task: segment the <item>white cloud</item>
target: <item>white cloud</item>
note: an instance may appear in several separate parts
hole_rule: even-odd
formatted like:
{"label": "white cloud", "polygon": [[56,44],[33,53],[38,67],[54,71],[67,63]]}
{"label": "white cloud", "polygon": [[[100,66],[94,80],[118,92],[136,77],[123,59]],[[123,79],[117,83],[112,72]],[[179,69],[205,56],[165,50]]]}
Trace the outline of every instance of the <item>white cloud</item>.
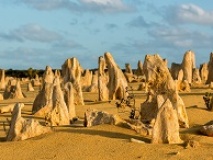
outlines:
{"label": "white cloud", "polygon": [[168,17],[169,22],[172,23],[191,23],[205,25],[213,25],[213,10],[211,11],[204,10],[204,9],[194,4],[183,4],[179,6],[168,7],[166,13],[166,20]]}
{"label": "white cloud", "polygon": [[17,0],[24,3],[30,6],[39,10],[52,10],[57,9],[64,8],[68,5],[72,5],[70,4],[74,5],[74,3],[73,3],[68,0]]}
{"label": "white cloud", "polygon": [[80,0],[84,3],[94,3],[100,5],[111,5],[122,6],[123,5],[121,1],[119,0]]}
{"label": "white cloud", "polygon": [[127,11],[131,8],[129,6],[125,4],[122,0],[80,0],[81,3],[85,5],[89,8],[98,10],[101,10],[105,12],[114,12],[123,11]]}
{"label": "white cloud", "polygon": [[170,27],[164,27],[160,28],[158,27],[153,29],[148,32],[151,37],[157,42],[154,43],[159,44],[161,44],[163,48],[164,47],[171,47],[190,48],[198,48],[196,47],[203,48],[207,47],[209,48],[211,47],[211,43],[213,39],[213,36],[201,31],[193,31],[185,29],[178,27],[168,28]]}
{"label": "white cloud", "polygon": [[19,0],[17,1],[25,4],[38,10],[50,10],[63,9],[67,9],[70,11],[79,12],[83,13],[86,12],[95,12],[110,13],[127,12],[131,11],[135,9],[132,5],[126,3],[122,0],[78,0],[74,1],[66,0]]}
{"label": "white cloud", "polygon": [[26,40],[42,42],[51,42],[62,39],[61,38],[61,36],[57,33],[53,31],[51,31],[37,24],[26,24],[17,29],[11,31],[7,34],[3,33],[0,34],[0,38],[8,40],[13,40],[22,41]]}

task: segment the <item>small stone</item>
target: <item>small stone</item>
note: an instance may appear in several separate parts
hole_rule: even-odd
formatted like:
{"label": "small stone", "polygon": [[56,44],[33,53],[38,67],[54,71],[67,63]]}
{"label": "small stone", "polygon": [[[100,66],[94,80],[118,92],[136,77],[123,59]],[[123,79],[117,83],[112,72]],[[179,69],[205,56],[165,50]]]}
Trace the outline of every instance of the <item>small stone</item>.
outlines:
{"label": "small stone", "polygon": [[190,140],[186,142],[185,147],[186,149],[191,148],[196,148],[200,146],[200,143],[197,141],[194,140]]}
{"label": "small stone", "polygon": [[131,142],[143,144],[145,144],[145,142],[137,139],[131,138],[130,141]]}

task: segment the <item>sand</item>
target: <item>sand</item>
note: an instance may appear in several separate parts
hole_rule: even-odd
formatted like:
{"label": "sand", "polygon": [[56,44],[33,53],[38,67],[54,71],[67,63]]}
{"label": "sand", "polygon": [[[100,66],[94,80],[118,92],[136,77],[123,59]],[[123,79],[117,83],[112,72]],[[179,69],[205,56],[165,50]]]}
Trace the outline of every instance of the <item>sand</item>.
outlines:
{"label": "sand", "polygon": [[[1,151],[0,160],[65,160],[69,159],[76,160],[132,160],[157,160],[166,159],[177,160],[175,159],[184,160],[213,160],[213,138],[202,135],[199,131],[200,126],[212,120],[213,120],[213,113],[206,110],[202,97],[205,92],[210,90],[199,89],[193,90],[193,88],[191,93],[180,93],[186,106],[189,119],[190,127],[189,129],[180,129],[181,138],[186,141],[193,140],[199,144],[194,147],[186,147],[182,144],[175,144],[171,145],[167,144],[160,144],[158,145],[150,144],[150,137],[144,137],[138,134],[134,131],[127,128],[110,125],[101,125],[88,128],[83,127],[83,116],[86,109],[91,108],[106,111],[110,113],[117,114],[124,118],[129,116],[129,109],[119,110],[115,107],[115,101],[110,102],[98,103],[97,101],[98,97],[97,93],[84,93],[85,101],[85,106],[77,106],[76,108],[79,119],[75,124],[71,126],[55,127],[53,133],[48,134],[22,141],[14,142],[6,142],[5,139],[6,134],[5,130],[9,129],[7,118],[11,117],[11,113],[0,114],[0,145]],[[22,85],[22,89],[28,98],[20,99],[6,100],[0,101],[0,107],[9,104],[17,102],[24,102],[25,106],[22,112],[23,117],[28,118],[32,117],[31,110],[34,99],[38,92],[38,88],[33,92],[26,92],[26,85]],[[146,97],[143,91],[135,91],[136,101],[136,107],[140,107],[140,103],[144,102]],[[129,141],[133,138],[135,140],[140,140],[141,143],[133,142]],[[42,122],[44,120],[38,119]]]}

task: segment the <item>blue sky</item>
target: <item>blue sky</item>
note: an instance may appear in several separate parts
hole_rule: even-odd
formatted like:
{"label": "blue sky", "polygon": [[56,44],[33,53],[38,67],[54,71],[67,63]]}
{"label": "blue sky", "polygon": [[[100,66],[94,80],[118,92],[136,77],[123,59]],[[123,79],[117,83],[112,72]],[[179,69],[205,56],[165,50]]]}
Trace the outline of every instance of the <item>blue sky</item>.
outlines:
{"label": "blue sky", "polygon": [[168,59],[170,65],[172,62],[181,63],[183,55],[186,51],[190,49],[194,51],[196,55],[196,62],[198,67],[202,63],[209,61],[209,55],[213,50],[213,4],[208,1],[193,0],[189,1],[185,0],[165,0],[161,1],[153,0],[0,0],[0,68],[7,69],[27,69],[31,67],[37,69],[44,69],[46,65],[60,69],[66,58],[77,57],[83,68],[97,68],[98,64],[98,57],[102,55],[107,51],[111,52],[119,66],[123,68],[127,62],[131,64],[132,68],[136,68],[138,60],[144,60],[145,55],[157,53],[162,57]]}

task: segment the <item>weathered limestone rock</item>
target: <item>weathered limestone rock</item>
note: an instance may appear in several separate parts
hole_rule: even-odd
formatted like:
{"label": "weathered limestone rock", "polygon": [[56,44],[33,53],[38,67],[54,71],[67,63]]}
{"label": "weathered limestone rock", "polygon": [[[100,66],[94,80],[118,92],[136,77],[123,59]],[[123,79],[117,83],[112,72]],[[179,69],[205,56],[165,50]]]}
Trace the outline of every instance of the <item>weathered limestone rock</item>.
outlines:
{"label": "weathered limestone rock", "polygon": [[158,109],[156,101],[150,100],[152,101],[148,101],[148,100],[144,102],[141,105],[141,119],[142,123],[147,124],[151,124],[154,119],[155,119],[157,115]]}
{"label": "weathered limestone rock", "polygon": [[88,69],[86,69],[82,75],[80,81],[82,88],[83,91],[88,91],[88,89],[91,85],[92,79],[92,72]]}
{"label": "weathered limestone rock", "polygon": [[11,96],[9,97],[14,98],[21,99],[25,97],[23,93],[22,94],[21,84],[20,86],[20,82],[21,81],[17,80],[16,86],[15,86],[13,90],[15,91],[13,92],[11,92]]}
{"label": "weathered limestone rock", "polygon": [[67,82],[65,85],[64,90],[65,88],[65,96],[64,94],[66,104],[68,108],[69,116],[70,121],[73,122],[77,117],[76,118],[76,113],[74,101],[74,89],[71,82]]}
{"label": "weathered limestone rock", "polygon": [[213,137],[213,123],[212,125],[208,125],[202,126],[200,130],[203,134],[208,136]]}
{"label": "weathered limestone rock", "polygon": [[179,71],[177,80],[181,82],[182,82],[183,78],[183,70],[181,68]]}
{"label": "weathered limestone rock", "polygon": [[4,100],[3,94],[0,94],[0,101],[3,100]]}
{"label": "weathered limestone rock", "polygon": [[103,111],[91,110],[89,109],[85,112],[84,117],[84,125],[85,127],[89,127],[102,124],[110,124],[114,125],[115,124],[115,120],[113,115]]}
{"label": "weathered limestone rock", "polygon": [[56,69],[54,73],[54,77],[59,77],[60,80],[61,77],[61,72],[60,71]]}
{"label": "weathered limestone rock", "polygon": [[108,72],[106,72],[106,64],[105,60],[103,56],[100,56],[98,62],[99,60],[98,73],[98,91],[99,101],[105,101],[109,100],[109,92],[108,85],[109,81]]}
{"label": "weathered limestone rock", "polygon": [[69,125],[70,123],[70,119],[68,111],[68,108],[65,102],[63,93],[60,86],[59,77],[56,77],[54,80],[54,85],[52,97],[52,110],[48,113],[46,114],[45,119],[46,125],[51,126],[65,125]]}
{"label": "weathered limestone rock", "polygon": [[143,66],[142,61],[139,60],[137,65],[137,69],[135,73],[135,74],[137,77],[138,78],[144,75]]}
{"label": "weathered limestone rock", "polygon": [[208,63],[208,69],[209,73],[208,74],[208,78],[206,83],[209,84],[213,81],[213,52],[211,52],[210,55],[210,59]]}
{"label": "weathered limestone rock", "polygon": [[10,105],[0,107],[0,113],[12,113],[13,110],[16,104],[8,104]]}
{"label": "weathered limestone rock", "polygon": [[92,92],[97,93],[98,91],[98,71],[94,71],[96,72],[92,75],[92,81],[91,85],[88,89],[88,92]]}
{"label": "weathered limestone rock", "polygon": [[[182,71],[181,67],[182,69],[181,64],[176,63],[172,63],[171,66],[170,72],[173,79],[175,80],[179,79],[177,80],[182,81],[183,77],[180,77],[180,74],[179,76],[180,72],[181,69]],[[183,74],[183,70],[182,73],[181,74]]]}
{"label": "weathered limestone rock", "polygon": [[53,83],[53,81],[55,76],[53,72],[51,67],[50,66],[46,66],[45,72],[44,72],[43,76],[43,80],[44,82],[42,83]]}
{"label": "weathered limestone rock", "polygon": [[75,90],[74,98],[77,105],[84,105],[84,101],[83,97],[81,84],[80,82],[82,70],[82,66],[81,68],[80,64],[77,59],[73,57],[74,58],[67,59],[63,65],[62,66],[62,75],[64,83],[71,82]]}
{"label": "weathered limestone rock", "polygon": [[194,68],[192,74],[192,83],[199,84],[201,84],[202,83],[200,75],[200,72],[198,68]]}
{"label": "weathered limestone rock", "polygon": [[31,119],[27,119],[22,118],[21,114],[21,110],[24,106],[24,104],[22,103],[17,103],[14,108],[12,115],[12,117],[9,132],[8,132],[6,140],[9,141],[15,141],[28,139],[34,137],[51,132],[51,128],[42,126],[38,121]]}
{"label": "weathered limestone rock", "polygon": [[[178,80],[177,83],[177,87],[179,91],[190,91],[190,87],[192,82],[193,76],[193,69],[195,69],[195,53],[190,50],[185,53],[181,64],[176,63],[172,63],[170,71],[171,75],[174,80]],[[198,78],[196,74],[197,74],[197,71],[195,71],[194,78],[194,80]],[[188,82],[188,84],[185,83]]]}
{"label": "weathered limestone rock", "polygon": [[209,71],[208,68],[208,64],[206,63],[204,63],[200,65],[200,74],[202,82],[205,84],[208,78]]}
{"label": "weathered limestone rock", "polygon": [[[177,87],[175,82],[171,76],[167,66],[167,61],[164,60],[157,54],[153,55],[146,55],[144,63],[144,70],[148,86],[148,93],[146,102],[149,102],[148,105],[154,105],[152,111],[157,111],[157,113],[147,114],[147,115],[152,117],[143,117],[143,119],[148,119],[150,123],[154,121],[154,127],[156,127],[153,132],[153,143],[180,143],[179,130],[179,126],[180,125],[184,124],[187,128],[188,124],[188,118],[186,112],[185,106],[178,94]],[[174,128],[170,128],[170,131],[161,131],[161,123],[172,127],[174,124]],[[174,136],[168,137],[167,142],[164,138],[168,136],[167,132],[171,132]],[[159,139],[155,138],[154,131],[156,135],[161,135]],[[178,121],[182,121],[179,125],[177,130],[176,124],[178,124]],[[172,119],[172,121],[169,121],[169,117],[165,117],[169,115]],[[164,106],[162,112],[159,106]],[[140,114],[144,116],[142,109]],[[161,102],[164,100],[165,104]],[[185,115],[178,115],[184,113]],[[155,114],[157,116],[154,118]],[[158,133],[160,131],[163,133]]]}
{"label": "weathered limestone rock", "polygon": [[8,80],[8,82],[4,91],[3,95],[4,99],[6,99],[10,98],[10,96],[12,85],[12,80]]}
{"label": "weathered limestone rock", "polygon": [[[60,84],[60,79],[57,75],[52,82],[54,83],[50,83],[47,81],[44,83],[43,88],[40,92],[35,99],[33,104],[32,113],[38,116],[42,116],[45,117],[46,123],[46,125],[52,126],[63,125],[69,125],[72,117],[75,112],[75,108],[73,108],[72,103],[74,103],[73,96],[72,98],[73,94],[71,91],[71,86],[70,88],[69,84],[65,85],[66,98],[68,106],[67,108],[67,106],[64,99],[64,95],[61,89]],[[69,116],[68,109],[70,109],[70,118]],[[72,83],[70,82],[69,82],[67,83]]]}
{"label": "weathered limestone rock", "polygon": [[114,60],[112,56],[109,52],[106,52],[104,55],[106,63],[108,68],[109,74],[109,81],[108,85],[109,93],[109,100],[113,100],[117,99],[121,100],[122,99],[126,99],[128,95],[127,91],[126,93],[126,89],[128,86],[128,84],[124,75],[122,71],[118,66]]}
{"label": "weathered limestone rock", "polygon": [[182,66],[183,74],[183,80],[187,80],[189,83],[190,85],[192,81],[192,69],[196,67],[195,64],[195,55],[193,51],[189,50],[190,51],[187,51],[184,55],[181,66]]}
{"label": "weathered limestone rock", "polygon": [[32,84],[34,87],[37,86],[41,86],[42,84],[39,78],[38,74],[35,74],[35,79],[32,79]]}
{"label": "weathered limestone rock", "polygon": [[6,85],[5,74],[5,70],[1,69],[0,72],[0,90],[5,90]]}
{"label": "weathered limestone rock", "polygon": [[[3,95],[4,97],[4,99],[10,99],[8,98],[13,99],[21,99],[25,97],[25,95],[23,94],[21,89],[20,80],[15,81],[11,80],[7,83],[9,84],[7,85]],[[16,82],[16,84],[13,83]]]}
{"label": "weathered limestone rock", "polygon": [[182,92],[190,92],[191,90],[191,88],[189,82],[187,80],[183,80],[183,70],[181,69],[180,68],[177,80],[175,80],[177,88],[177,91]]}
{"label": "weathered limestone rock", "polygon": [[33,87],[31,82],[30,81],[27,85],[27,91],[33,92],[34,91],[35,91]]}
{"label": "weathered limestone rock", "polygon": [[179,81],[178,86],[178,91],[183,92],[181,91],[190,92],[191,90],[191,88],[189,82],[186,80],[181,81],[183,82]]}
{"label": "weathered limestone rock", "polygon": [[52,101],[53,91],[53,83],[44,83],[44,84],[42,89],[36,97],[33,103],[32,112],[32,114],[34,114],[38,116],[43,116],[43,117],[48,113],[51,111],[53,103]]}
{"label": "weathered limestone rock", "polygon": [[167,95],[163,95],[159,94],[157,97],[158,111],[155,123],[153,128],[152,143],[164,143],[175,144],[182,143],[182,140],[180,139],[179,132],[179,128],[177,112],[175,108],[173,108],[172,104]]}
{"label": "weathered limestone rock", "polygon": [[85,112],[84,117],[84,126],[86,127],[90,127],[103,124],[107,124],[119,126],[125,127],[131,129],[132,129],[138,133],[144,136],[152,135],[151,134],[152,129],[147,127],[143,124],[140,122],[133,122],[133,124],[122,119],[122,118],[115,114],[115,115],[107,113],[108,112],[93,110],[95,109],[89,109]]}
{"label": "weathered limestone rock", "polygon": [[128,63],[126,63],[125,66],[125,70],[124,75],[126,78],[127,82],[133,82],[131,81],[135,80],[135,78],[132,71],[131,65]]}
{"label": "weathered limestone rock", "polygon": [[[43,75],[42,83],[43,85],[41,90],[34,100],[32,110],[32,114],[35,114],[39,116],[43,116],[50,111],[52,104],[51,98],[52,98],[53,85],[53,81],[55,77],[54,73],[53,72],[51,67],[50,66],[46,66],[45,71]],[[39,79],[37,75],[36,81],[40,83],[40,80],[37,79]]]}

